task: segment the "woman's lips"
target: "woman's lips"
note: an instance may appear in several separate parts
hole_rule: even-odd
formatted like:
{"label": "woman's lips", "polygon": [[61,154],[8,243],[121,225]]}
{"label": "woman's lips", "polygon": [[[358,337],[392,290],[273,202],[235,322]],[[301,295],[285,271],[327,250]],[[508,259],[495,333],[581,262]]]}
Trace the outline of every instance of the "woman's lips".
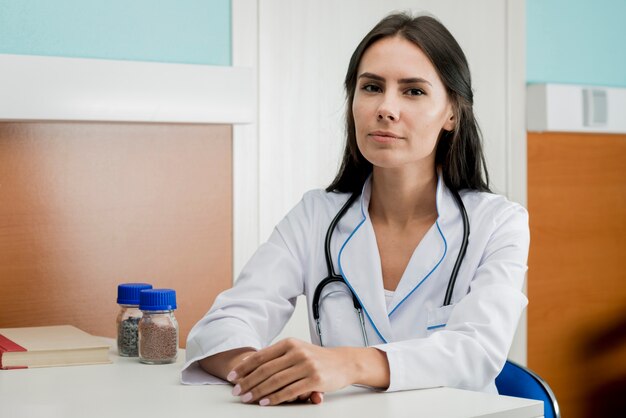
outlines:
{"label": "woman's lips", "polygon": [[368,134],[368,136],[373,140],[380,143],[390,143],[396,141],[401,138],[401,137],[393,133],[384,131],[375,131]]}

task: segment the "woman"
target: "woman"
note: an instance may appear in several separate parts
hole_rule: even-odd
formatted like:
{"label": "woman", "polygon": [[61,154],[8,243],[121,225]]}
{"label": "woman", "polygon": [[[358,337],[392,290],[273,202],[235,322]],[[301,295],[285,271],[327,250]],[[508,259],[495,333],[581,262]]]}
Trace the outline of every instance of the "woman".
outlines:
{"label": "woman", "polygon": [[[278,224],[268,241],[261,246],[244,269],[234,287],[219,295],[209,313],[194,327],[189,336],[183,383],[217,383],[226,379],[235,385],[232,392],[244,402],[273,405],[299,398],[321,403],[323,394],[355,383],[387,391],[444,386],[496,392],[494,380],[505,362],[516,327],[527,300],[521,290],[526,270],[529,239],[527,212],[520,206],[490,192],[477,124],[473,115],[471,81],[466,58],[452,35],[434,18],[393,14],[384,19],[362,40],[351,59],[345,81],[347,93],[347,141],[341,169],[328,189],[308,192],[297,206]],[[307,294],[312,344],[290,338],[268,346],[292,314],[297,297]],[[341,280],[331,280],[322,289],[319,284],[334,271],[340,273]],[[333,229],[328,227],[343,207],[346,211]],[[325,238],[329,233],[329,263],[325,261]],[[462,249],[469,225],[472,233],[466,249]],[[363,308],[361,317],[355,313],[355,307]],[[313,316],[319,311],[319,328]],[[463,223],[465,210],[470,225]],[[319,299],[319,308],[312,305]]]}

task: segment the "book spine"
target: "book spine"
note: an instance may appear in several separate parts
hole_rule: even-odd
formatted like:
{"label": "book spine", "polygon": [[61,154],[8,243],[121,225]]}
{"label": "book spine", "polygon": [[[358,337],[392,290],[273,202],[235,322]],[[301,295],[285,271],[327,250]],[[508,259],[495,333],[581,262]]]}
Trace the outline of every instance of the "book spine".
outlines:
{"label": "book spine", "polygon": [[5,337],[4,335],[0,334],[0,369],[6,370],[11,369],[22,369],[28,367],[22,366],[17,366],[5,367],[2,362],[3,354],[9,352],[25,352],[28,350],[11,340]]}

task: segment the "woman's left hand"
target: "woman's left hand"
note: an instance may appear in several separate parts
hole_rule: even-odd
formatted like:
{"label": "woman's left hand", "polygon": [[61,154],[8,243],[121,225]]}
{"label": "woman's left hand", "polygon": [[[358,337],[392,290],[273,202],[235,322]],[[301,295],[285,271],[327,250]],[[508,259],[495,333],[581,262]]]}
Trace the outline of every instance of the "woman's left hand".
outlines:
{"label": "woman's left hand", "polygon": [[295,339],[289,338],[252,354],[239,363],[228,375],[228,380],[236,384],[233,390],[233,395],[240,396],[243,402],[257,402],[261,405],[274,405],[299,399],[305,400],[310,398],[313,403],[320,403],[322,399],[321,393],[338,390],[356,382],[356,371],[351,353],[351,347],[325,348]]}

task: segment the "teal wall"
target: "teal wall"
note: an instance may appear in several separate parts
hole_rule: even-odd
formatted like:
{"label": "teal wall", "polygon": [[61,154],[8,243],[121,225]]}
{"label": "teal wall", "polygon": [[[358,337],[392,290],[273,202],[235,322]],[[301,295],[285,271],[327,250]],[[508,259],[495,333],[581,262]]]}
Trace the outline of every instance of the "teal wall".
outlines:
{"label": "teal wall", "polygon": [[231,9],[230,0],[0,0],[0,53],[11,54],[38,55],[198,64],[215,65],[231,65]]}
{"label": "teal wall", "polygon": [[532,83],[543,83],[548,82],[572,84],[585,84],[621,87],[626,87],[626,0],[526,0],[527,16],[527,82]]}

